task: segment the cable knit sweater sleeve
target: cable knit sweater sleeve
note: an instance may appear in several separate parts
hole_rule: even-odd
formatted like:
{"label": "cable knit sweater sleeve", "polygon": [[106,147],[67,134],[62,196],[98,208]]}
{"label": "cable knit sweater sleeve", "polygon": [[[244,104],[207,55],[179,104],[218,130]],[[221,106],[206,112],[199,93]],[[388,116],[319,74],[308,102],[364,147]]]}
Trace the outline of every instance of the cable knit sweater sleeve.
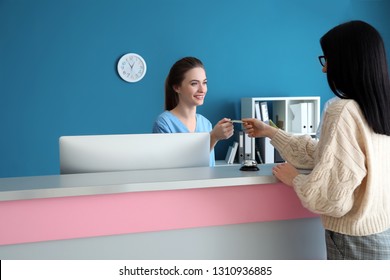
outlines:
{"label": "cable knit sweater sleeve", "polygon": [[359,187],[367,172],[365,165],[365,143],[362,135],[366,125],[356,102],[345,100],[341,100],[331,105],[325,114],[323,128],[320,142],[315,142],[309,137],[296,136],[290,135],[280,129],[274,137],[271,142],[288,162],[299,168],[312,166],[313,171],[307,175],[298,175],[293,181],[293,186],[304,207],[315,213],[336,217],[341,217],[350,211],[354,203],[354,190]]}

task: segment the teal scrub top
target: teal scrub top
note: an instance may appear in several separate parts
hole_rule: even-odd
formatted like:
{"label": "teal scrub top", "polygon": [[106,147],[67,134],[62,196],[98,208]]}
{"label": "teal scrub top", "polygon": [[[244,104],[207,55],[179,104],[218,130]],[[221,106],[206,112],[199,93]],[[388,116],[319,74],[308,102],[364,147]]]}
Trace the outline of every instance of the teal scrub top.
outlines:
{"label": "teal scrub top", "polygon": [[[159,115],[153,126],[153,133],[190,133],[187,127],[174,115],[169,111],[165,111]],[[212,125],[210,121],[206,118],[200,114],[196,114],[196,125],[195,132],[210,132],[212,129]],[[210,153],[210,166],[215,166],[215,154],[213,149]]]}

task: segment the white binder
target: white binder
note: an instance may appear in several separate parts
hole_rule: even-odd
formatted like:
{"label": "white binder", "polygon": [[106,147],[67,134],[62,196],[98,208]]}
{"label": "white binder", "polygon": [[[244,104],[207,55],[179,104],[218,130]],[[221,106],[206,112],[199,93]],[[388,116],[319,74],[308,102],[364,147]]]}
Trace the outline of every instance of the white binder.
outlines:
{"label": "white binder", "polygon": [[230,162],[231,155],[232,153],[232,148],[234,147],[230,146],[229,145],[228,150],[225,157],[225,162],[229,164]]}
{"label": "white binder", "polygon": [[260,119],[258,120],[262,120],[260,105],[260,103],[259,102],[255,102],[255,118]]}
{"label": "white binder", "polygon": [[238,159],[239,163],[241,163],[245,160],[244,149],[244,133],[243,131],[239,131],[238,134],[238,143],[239,141],[238,152],[239,150]]}
{"label": "white binder", "polygon": [[289,105],[292,112],[291,131],[291,132],[296,133],[302,133],[304,134],[308,132],[308,104],[307,102],[303,102],[301,103],[293,104]]}
{"label": "white binder", "polygon": [[269,124],[269,117],[268,108],[267,101],[266,103],[265,101],[260,103],[261,119],[264,123]]}
{"label": "white binder", "polygon": [[252,155],[252,144],[253,138],[249,137],[247,133],[244,132],[244,159],[246,160],[250,159],[254,159],[254,157]]}
{"label": "white binder", "polygon": [[310,102],[308,102],[307,105],[307,125],[308,125],[307,129],[307,133],[316,133],[315,119],[314,108],[314,103]]}
{"label": "white binder", "polygon": [[228,162],[229,164],[233,164],[236,157],[237,152],[238,148],[238,142],[234,141],[232,146],[230,147],[232,147],[230,155]]}
{"label": "white binder", "polygon": [[267,137],[261,137],[263,138],[259,138],[259,147],[260,153],[262,157],[263,163],[267,164],[268,163],[274,163],[275,161],[275,156],[274,158],[275,150],[275,149],[270,142],[271,140]]}
{"label": "white binder", "polygon": [[275,153],[275,149],[271,143],[271,139],[267,137],[265,139],[265,156],[264,163],[273,163],[275,162],[274,155]]}

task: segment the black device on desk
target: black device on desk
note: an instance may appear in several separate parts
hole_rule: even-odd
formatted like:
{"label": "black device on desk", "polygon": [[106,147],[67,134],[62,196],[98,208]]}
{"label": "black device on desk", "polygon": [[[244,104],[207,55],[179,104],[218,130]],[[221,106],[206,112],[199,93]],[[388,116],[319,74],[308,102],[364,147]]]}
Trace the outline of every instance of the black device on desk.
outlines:
{"label": "black device on desk", "polygon": [[260,169],[257,166],[257,162],[254,160],[245,160],[242,165],[240,169],[242,171],[257,171]]}

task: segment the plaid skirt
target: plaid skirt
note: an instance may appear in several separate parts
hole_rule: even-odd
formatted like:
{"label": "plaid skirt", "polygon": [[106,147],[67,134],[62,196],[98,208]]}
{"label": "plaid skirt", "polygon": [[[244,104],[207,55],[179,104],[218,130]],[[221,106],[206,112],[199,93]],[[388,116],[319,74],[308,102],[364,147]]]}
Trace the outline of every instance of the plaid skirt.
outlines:
{"label": "plaid skirt", "polygon": [[389,229],[381,233],[364,236],[353,236],[342,234],[327,230],[325,230],[325,236],[327,252],[327,259],[330,260],[390,260],[390,229]]}

